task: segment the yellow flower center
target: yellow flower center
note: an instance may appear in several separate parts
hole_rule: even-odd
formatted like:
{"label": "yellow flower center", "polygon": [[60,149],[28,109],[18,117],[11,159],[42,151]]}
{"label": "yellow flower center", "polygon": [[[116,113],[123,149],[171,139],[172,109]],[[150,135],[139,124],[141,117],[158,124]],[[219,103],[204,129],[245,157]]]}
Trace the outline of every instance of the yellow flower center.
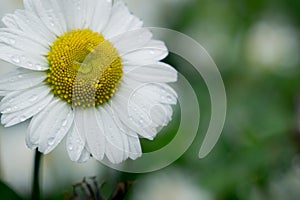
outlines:
{"label": "yellow flower center", "polygon": [[55,41],[52,46],[47,58],[49,62],[50,68],[47,72],[47,83],[49,84],[54,95],[74,106],[86,108],[88,107],[101,105],[108,101],[114,94],[121,82],[123,71],[122,61],[117,51],[109,41],[104,39],[103,35],[93,32],[90,30],[77,30],[70,33],[66,33]]}

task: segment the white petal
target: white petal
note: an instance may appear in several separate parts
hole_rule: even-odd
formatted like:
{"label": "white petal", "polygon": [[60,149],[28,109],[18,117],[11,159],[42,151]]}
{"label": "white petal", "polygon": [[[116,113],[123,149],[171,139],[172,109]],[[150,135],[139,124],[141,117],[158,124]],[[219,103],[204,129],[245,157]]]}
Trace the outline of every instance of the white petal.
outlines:
{"label": "white petal", "polygon": [[9,127],[22,122],[28,119],[37,114],[42,110],[48,105],[52,98],[52,95],[47,95],[46,97],[39,102],[29,107],[25,108],[25,109],[10,113],[6,113],[2,114],[1,119],[1,123],[4,124],[5,127]]}
{"label": "white petal", "polygon": [[[15,29],[12,30],[15,31],[22,31],[25,35],[47,47],[47,45],[51,45],[52,43],[55,39],[55,35],[49,31],[49,30],[38,17],[39,16],[36,16],[34,12],[32,12],[24,10],[18,10],[12,15],[8,15],[9,19],[12,22],[9,24],[15,24]],[[10,27],[12,26],[7,26]]]}
{"label": "white petal", "polygon": [[[54,0],[31,0],[31,5],[33,5],[36,13],[39,17],[45,26],[53,33],[57,36],[59,36],[63,35],[66,30],[61,11],[58,6],[58,5],[57,3],[56,5]],[[60,1],[60,3],[64,2],[65,1]]]}
{"label": "white petal", "polygon": [[122,122],[124,124],[133,131],[137,133],[143,137],[148,139],[151,140],[153,139],[157,132],[155,128],[151,126],[149,126],[149,122],[150,120],[148,115],[135,105],[130,102],[129,99],[123,96],[119,95],[121,88],[111,101],[111,106],[113,110],[118,116]]}
{"label": "white petal", "polygon": [[51,95],[49,93],[50,91],[49,86],[43,85],[29,89],[20,91],[13,92],[9,94],[3,98],[0,104],[0,112],[3,113],[9,113],[19,111],[24,109],[28,107],[30,107],[44,99],[47,95]]}
{"label": "white petal", "polygon": [[6,74],[0,76],[0,91],[4,91],[21,90],[30,88],[35,86],[39,84],[45,80],[46,78],[46,73],[44,72],[37,72],[20,68],[18,69],[13,71]]}
{"label": "white petal", "polygon": [[[112,5],[112,1],[108,0],[99,0],[91,2],[88,6],[90,7],[94,7],[93,13],[93,17],[92,17],[90,26],[89,26],[93,31],[101,33],[108,22],[111,12]],[[89,10],[91,10],[90,8]]]}
{"label": "white petal", "polygon": [[148,121],[143,121],[150,126],[157,127],[166,126],[171,119],[172,115],[172,108],[171,111],[169,106],[165,104],[161,104],[160,102],[156,101],[156,99],[151,96],[146,94],[138,89],[137,89],[129,99],[130,103],[136,106],[135,111],[141,110],[142,112],[147,113],[147,117],[148,115],[149,117]]}
{"label": "white petal", "polygon": [[27,53],[20,50],[17,50],[11,47],[7,46],[1,46],[0,44],[0,59],[4,59],[3,60],[16,65],[24,68],[33,70],[42,71],[46,70],[49,68],[47,59],[45,57],[41,56],[26,54]]}
{"label": "white petal", "polygon": [[47,55],[49,51],[49,47],[44,46],[39,42],[27,35],[22,32],[17,30],[5,29],[0,29],[0,39],[1,45],[10,46],[14,48],[25,52],[29,54],[36,55]]}
{"label": "white petal", "polygon": [[129,158],[130,158],[134,160],[138,158],[139,157],[141,157],[142,153],[142,151],[139,139],[137,136],[126,136],[128,137],[129,149]]}
{"label": "white petal", "polygon": [[84,138],[81,137],[81,135],[78,130],[76,123],[74,122],[67,136],[66,144],[67,150],[68,153],[71,160],[74,161],[78,162],[85,147],[85,142]]}
{"label": "white petal", "polygon": [[104,108],[106,106],[103,106],[99,108],[99,113],[101,117],[103,123],[105,138],[106,143],[105,150],[105,154],[109,160],[111,162],[114,164],[118,164],[124,160],[124,143],[122,135],[119,128],[117,126],[115,122],[109,112]]}
{"label": "white petal", "polygon": [[103,33],[107,39],[109,39],[121,34],[127,31],[130,31],[136,29],[141,28],[143,24],[141,20],[140,20],[129,12],[128,8],[126,6],[123,1],[119,1],[115,3],[114,3],[109,21],[106,27],[103,32]]}
{"label": "white petal", "polygon": [[19,27],[15,19],[14,20],[14,15],[12,14],[9,14],[5,15],[2,19],[2,21],[6,27],[13,29],[19,29]]}
{"label": "white petal", "polygon": [[110,115],[113,119],[120,131],[124,142],[124,152],[123,154],[124,160],[128,158],[135,159],[141,156],[142,153],[141,146],[140,144],[138,135],[133,131],[126,127],[126,125],[122,123],[122,122],[119,118],[119,117],[109,105],[106,105],[106,110]]}
{"label": "white petal", "polygon": [[95,159],[99,160],[99,161],[103,159],[105,150],[105,137],[102,123],[99,118],[99,114],[97,110],[95,108],[83,109],[76,108],[75,113],[75,119],[74,123],[75,123],[80,133],[85,135],[87,146],[90,152]]}
{"label": "white petal", "polygon": [[160,62],[159,63],[146,65],[134,68],[126,73],[125,75],[130,79],[134,79],[143,83],[152,82],[156,83],[157,82],[175,82],[177,79],[177,72],[174,68],[167,64]]}
{"label": "white petal", "polygon": [[63,9],[64,14],[66,21],[68,31],[81,29],[85,26],[86,20],[86,14],[87,10],[86,5],[88,2],[85,1],[87,0],[67,0],[61,1],[59,0],[59,4],[61,4]]}
{"label": "white petal", "polygon": [[163,59],[168,55],[168,51],[164,43],[160,41],[152,40],[146,45],[140,48],[141,49],[134,50],[123,55],[120,56],[124,59],[123,63],[125,65],[143,65],[155,63]]}
{"label": "white petal", "polygon": [[[165,104],[169,104],[173,105],[177,103],[177,97],[178,97],[176,92],[173,88],[168,85],[164,83],[147,83],[141,84],[135,83],[131,80],[124,76],[123,80],[124,82],[124,88],[129,87],[129,91],[130,90],[134,91],[134,93],[138,93],[143,95],[146,96],[150,97],[157,102]],[[117,93],[121,93],[123,95],[125,95],[122,90],[121,90]]]}
{"label": "white petal", "polygon": [[78,161],[76,162],[82,163],[87,162],[91,155],[90,154],[87,150],[88,149],[83,149],[83,150]]}
{"label": "white petal", "polygon": [[46,108],[37,115],[33,117],[29,127],[29,131],[32,135],[36,135],[40,134],[38,143],[38,147],[39,151],[46,154],[52,151],[62,140],[69,130],[73,122],[74,117],[73,112],[71,108],[67,103],[63,102],[59,99],[56,99],[50,103]]}
{"label": "white petal", "polygon": [[152,33],[148,30],[144,28],[142,29],[138,29],[126,32],[115,37],[109,39],[114,45],[114,46],[118,51],[120,55],[139,49],[144,45],[148,43],[152,37]]}

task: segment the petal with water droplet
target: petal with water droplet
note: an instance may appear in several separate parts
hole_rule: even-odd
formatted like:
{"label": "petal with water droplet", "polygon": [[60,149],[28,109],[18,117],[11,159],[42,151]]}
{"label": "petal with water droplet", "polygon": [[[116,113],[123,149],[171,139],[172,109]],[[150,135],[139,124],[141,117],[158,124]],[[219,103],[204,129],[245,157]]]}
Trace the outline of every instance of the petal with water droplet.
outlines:
{"label": "petal with water droplet", "polygon": [[75,124],[78,131],[86,141],[87,148],[95,159],[100,160],[102,160],[104,156],[105,148],[105,136],[104,134],[102,120],[101,122],[98,115],[98,111],[94,108],[93,107],[88,109],[83,109],[77,108],[75,109],[75,113],[74,124]]}
{"label": "petal with water droplet", "polygon": [[40,85],[26,90],[16,91],[17,92],[12,92],[7,95],[1,100],[0,107],[0,112],[3,113],[9,113],[19,111],[32,106],[36,104],[46,97],[48,94],[49,96],[50,89],[48,86],[44,85]]}
{"label": "petal with water droplet", "polygon": [[[54,99],[43,111],[41,111],[38,115],[34,116],[31,122],[29,127],[29,131],[30,135],[35,135],[40,134],[38,143],[38,147],[39,151],[46,154],[51,152],[62,140],[69,130],[73,122],[74,117],[73,112],[70,106],[58,99]],[[67,125],[62,127],[64,120],[68,120]]]}
{"label": "petal with water droplet", "polygon": [[109,161],[113,163],[113,164],[117,164],[123,161],[124,159],[124,152],[125,148],[124,143],[122,136],[120,130],[117,126],[115,122],[107,110],[108,108],[104,106],[100,107],[99,108],[99,114],[101,119],[103,123],[104,132],[105,136],[105,143],[106,141],[105,148],[105,154]]}
{"label": "petal with water droplet", "polygon": [[39,72],[20,68],[18,69],[13,71],[6,74],[1,75],[0,78],[0,91],[6,91],[21,90],[30,88],[36,86],[42,82],[46,79],[46,74],[43,72]]}
{"label": "petal with water droplet", "polygon": [[168,51],[164,43],[160,41],[152,40],[146,45],[145,45],[139,49],[134,50],[123,55],[122,56],[124,66],[129,65],[144,65],[156,63],[161,60],[165,58],[168,55]]}
{"label": "petal with water droplet", "polygon": [[173,82],[177,81],[177,72],[174,68],[167,64],[160,62],[158,62],[158,63],[140,66],[134,68],[126,73],[127,78],[136,80],[143,83],[152,83],[163,82],[161,83]]}
{"label": "petal with water droplet", "polygon": [[41,110],[47,106],[53,97],[52,95],[47,95],[46,97],[39,102],[23,109],[24,110],[19,110],[15,112],[11,112],[2,114],[1,121],[2,125],[3,123],[5,127],[9,127],[15,125],[24,121],[39,113]]}

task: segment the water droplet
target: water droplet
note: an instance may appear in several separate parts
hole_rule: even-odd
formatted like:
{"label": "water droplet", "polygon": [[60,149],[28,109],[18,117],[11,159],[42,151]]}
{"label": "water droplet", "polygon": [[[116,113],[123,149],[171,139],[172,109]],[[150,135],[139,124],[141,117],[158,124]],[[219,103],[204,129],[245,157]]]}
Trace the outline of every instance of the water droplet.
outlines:
{"label": "water droplet", "polygon": [[51,21],[49,22],[50,26],[53,26],[51,27],[55,26],[55,23],[53,21]]}
{"label": "water droplet", "polygon": [[53,145],[55,141],[55,137],[51,137],[49,138],[48,139],[48,145],[52,146]]}
{"label": "water droplet", "polygon": [[42,66],[40,64],[36,64],[35,66],[37,70],[42,70]]}
{"label": "water droplet", "polygon": [[172,97],[171,96],[167,96],[167,101],[171,102],[172,101]]}
{"label": "water droplet", "polygon": [[36,95],[32,95],[29,99],[29,101],[33,102],[37,100],[38,98],[38,96]]}
{"label": "water droplet", "polygon": [[19,118],[20,122],[21,122],[25,121],[27,118],[25,115],[23,115]]}
{"label": "water droplet", "polygon": [[23,78],[23,75],[18,75],[18,78]]}
{"label": "water droplet", "polygon": [[62,123],[62,126],[65,127],[67,125],[68,121],[66,120],[65,119]]}
{"label": "water droplet", "polygon": [[8,80],[11,82],[12,82],[16,81],[16,77],[12,77]]}
{"label": "water droplet", "polygon": [[152,56],[153,54],[154,56],[155,52],[154,50],[150,50],[149,52]]}
{"label": "water droplet", "polygon": [[20,63],[20,59],[18,57],[14,56],[12,58],[12,62],[17,63],[15,64],[19,64]]}
{"label": "water droplet", "polygon": [[4,111],[5,112],[9,112],[13,109],[11,107],[7,107]]}
{"label": "water droplet", "polygon": [[1,118],[3,122],[6,121],[7,117],[7,115],[2,115]]}
{"label": "water droplet", "polygon": [[27,64],[27,66],[31,68],[33,66],[32,62],[28,61]]}
{"label": "water droplet", "polygon": [[21,57],[21,60],[25,60],[26,58],[23,54]]}
{"label": "water droplet", "polygon": [[11,39],[8,40],[11,45],[13,45],[17,42],[15,40],[11,38]]}
{"label": "water droplet", "polygon": [[73,146],[70,144],[69,143],[68,148],[71,152],[73,150]]}

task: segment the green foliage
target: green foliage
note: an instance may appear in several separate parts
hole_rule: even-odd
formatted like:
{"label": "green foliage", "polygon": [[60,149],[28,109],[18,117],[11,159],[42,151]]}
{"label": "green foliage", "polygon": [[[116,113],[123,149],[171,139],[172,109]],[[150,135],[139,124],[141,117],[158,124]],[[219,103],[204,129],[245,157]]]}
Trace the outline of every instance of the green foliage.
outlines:
{"label": "green foliage", "polygon": [[4,183],[0,181],[0,193],[1,199],[6,200],[21,200],[22,198],[8,186]]}

